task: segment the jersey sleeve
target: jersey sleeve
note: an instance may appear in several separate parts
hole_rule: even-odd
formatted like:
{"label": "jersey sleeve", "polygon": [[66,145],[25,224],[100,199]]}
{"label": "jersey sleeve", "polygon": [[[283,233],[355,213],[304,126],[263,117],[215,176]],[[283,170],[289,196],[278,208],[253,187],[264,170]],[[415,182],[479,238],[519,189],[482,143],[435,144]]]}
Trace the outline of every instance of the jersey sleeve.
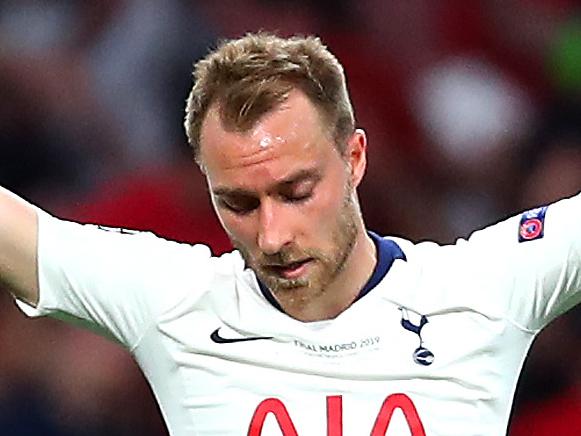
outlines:
{"label": "jersey sleeve", "polygon": [[40,316],[47,315],[81,325],[116,340],[131,350],[158,316],[178,303],[183,298],[203,291],[212,274],[211,251],[204,245],[189,245],[168,241],[146,232],[133,232],[59,220],[43,212],[39,212],[38,268],[39,282],[39,301],[36,308],[17,300],[17,305],[29,316]]}
{"label": "jersey sleeve", "polygon": [[537,332],[555,318],[581,302],[581,193],[571,198],[562,200],[548,206],[527,211],[488,228],[474,233],[464,245],[465,250],[459,252],[471,263],[467,268],[472,275],[471,280],[479,282],[478,290],[483,294],[479,297],[502,309],[504,316],[523,328]]}

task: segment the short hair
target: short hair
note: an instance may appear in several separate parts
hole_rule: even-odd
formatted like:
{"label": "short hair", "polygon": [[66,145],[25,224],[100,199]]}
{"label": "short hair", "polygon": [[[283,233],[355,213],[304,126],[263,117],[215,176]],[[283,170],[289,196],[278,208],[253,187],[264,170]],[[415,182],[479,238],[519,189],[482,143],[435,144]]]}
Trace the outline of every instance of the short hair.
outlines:
{"label": "short hair", "polygon": [[269,33],[246,34],[242,38],[222,41],[218,47],[196,63],[193,73],[194,85],[187,100],[185,123],[186,133],[196,161],[200,164],[200,135],[203,122],[211,106],[217,102],[221,121],[227,129],[243,133],[251,129],[262,117],[285,101],[293,88],[302,91],[316,107],[322,119],[328,126],[330,134],[340,152],[344,152],[346,140],[355,128],[354,114],[347,89],[343,67],[317,36],[283,38]]}

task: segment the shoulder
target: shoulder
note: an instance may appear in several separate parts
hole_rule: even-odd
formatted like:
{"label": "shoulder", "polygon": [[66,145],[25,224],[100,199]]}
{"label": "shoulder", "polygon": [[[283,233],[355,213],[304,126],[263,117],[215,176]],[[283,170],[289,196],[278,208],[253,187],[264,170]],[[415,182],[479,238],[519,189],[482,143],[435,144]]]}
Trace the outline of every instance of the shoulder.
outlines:
{"label": "shoulder", "polygon": [[488,311],[489,304],[487,300],[493,297],[493,293],[482,291],[488,287],[485,280],[480,280],[476,271],[482,267],[482,262],[476,259],[475,252],[465,240],[460,240],[453,244],[442,244],[432,241],[424,241],[416,242],[398,237],[383,237],[399,247],[405,256],[405,261],[395,263],[383,281],[383,288],[382,295],[386,298],[391,300],[399,306],[408,308],[419,313],[430,314],[462,308],[480,311]]}
{"label": "shoulder", "polygon": [[115,281],[124,285],[134,284],[138,287],[166,287],[170,286],[181,288],[192,286],[203,287],[217,275],[232,275],[244,268],[244,262],[236,251],[218,256],[213,255],[209,246],[202,244],[178,242],[159,237],[152,232],[110,227],[94,224],[84,224],[58,219],[43,213],[39,221],[39,261],[41,268],[46,274],[63,276],[80,275],[88,279],[111,283]]}

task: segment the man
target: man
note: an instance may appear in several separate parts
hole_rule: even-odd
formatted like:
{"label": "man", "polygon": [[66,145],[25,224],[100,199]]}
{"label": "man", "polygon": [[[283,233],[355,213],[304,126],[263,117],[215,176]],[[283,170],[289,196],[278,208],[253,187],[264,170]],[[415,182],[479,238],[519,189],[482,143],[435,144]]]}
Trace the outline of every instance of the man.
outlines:
{"label": "man", "polygon": [[225,43],[195,66],[195,84],[187,104],[186,128],[196,159],[205,175],[217,215],[237,250],[216,259],[205,246],[171,243],[149,234],[107,229],[60,221],[4,191],[0,197],[0,277],[16,296],[19,306],[30,315],[51,315],[83,324],[121,342],[136,358],[151,385],[172,435],[246,434],[251,435],[497,435],[505,432],[518,374],[530,344],[545,324],[581,301],[581,196],[523,213],[447,247],[378,236],[366,230],[355,193],[366,167],[366,136],[356,128],[341,66],[316,38],[283,39],[261,33]]}

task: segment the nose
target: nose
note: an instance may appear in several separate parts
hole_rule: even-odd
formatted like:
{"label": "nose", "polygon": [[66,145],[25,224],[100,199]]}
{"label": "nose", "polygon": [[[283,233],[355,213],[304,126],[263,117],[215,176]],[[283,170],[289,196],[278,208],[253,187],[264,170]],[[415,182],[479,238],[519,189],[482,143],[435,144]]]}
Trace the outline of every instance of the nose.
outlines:
{"label": "nose", "polygon": [[284,206],[277,203],[274,200],[268,199],[261,203],[259,213],[259,226],[257,238],[257,245],[264,254],[276,254],[286,245],[292,241],[292,220]]}

